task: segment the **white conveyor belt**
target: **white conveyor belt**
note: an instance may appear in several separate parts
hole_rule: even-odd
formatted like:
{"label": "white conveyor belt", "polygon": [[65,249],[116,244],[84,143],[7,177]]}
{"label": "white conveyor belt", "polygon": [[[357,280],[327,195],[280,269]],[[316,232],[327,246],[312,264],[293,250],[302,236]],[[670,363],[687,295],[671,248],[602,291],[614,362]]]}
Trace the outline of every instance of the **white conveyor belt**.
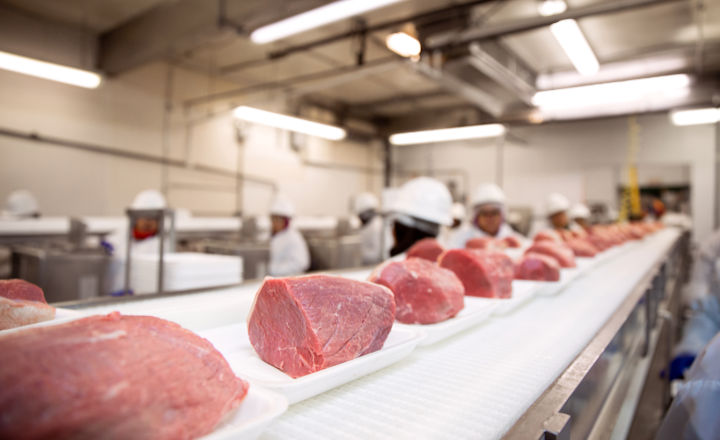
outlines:
{"label": "white conveyor belt", "polygon": [[588,343],[657,260],[663,257],[680,235],[678,231],[669,229],[649,237],[616,258],[589,271],[557,296],[537,298],[512,314],[496,318],[435,345],[417,349],[406,359],[392,366],[316,397],[294,405],[265,431],[261,439],[317,438],[332,439],[489,439],[500,438],[560,374]]}
{"label": "white conveyor belt", "polygon": [[[327,439],[499,439],[558,377],[584,348],[656,262],[664,258],[680,235],[680,231],[668,228],[631,245],[587,270],[556,296],[538,296],[511,313],[488,319],[483,323],[430,346],[418,348],[408,357],[396,364],[310,399],[292,405],[286,413],[270,425],[261,438],[267,440],[316,438]],[[83,313],[100,313],[118,310],[124,313],[149,314],[173,320],[194,331],[231,324],[245,319],[259,282],[232,288],[177,297],[156,298],[122,304],[98,306],[83,309]],[[370,270],[356,270],[338,274],[356,278],[365,278]]]}

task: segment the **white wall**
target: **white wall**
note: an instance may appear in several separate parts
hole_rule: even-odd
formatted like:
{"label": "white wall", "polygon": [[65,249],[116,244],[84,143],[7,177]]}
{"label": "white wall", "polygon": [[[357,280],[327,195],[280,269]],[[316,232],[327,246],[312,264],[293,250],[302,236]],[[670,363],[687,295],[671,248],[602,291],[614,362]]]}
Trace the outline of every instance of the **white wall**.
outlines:
{"label": "white wall", "polygon": [[[484,181],[499,181],[502,175],[502,183],[511,204],[532,206],[539,212],[546,194],[552,190],[566,194],[573,201],[602,201],[617,205],[617,186],[626,180],[625,170],[628,140],[628,118],[607,119],[512,128],[504,149],[501,172],[497,166],[498,140],[483,140],[470,142],[409,147],[398,147],[394,150],[396,166],[421,168],[429,173],[429,169],[450,166],[463,168],[470,174],[471,188]],[[708,235],[713,228],[715,205],[718,201],[718,192],[715,187],[716,139],[714,126],[675,127],[671,125],[666,114],[651,114],[637,117],[640,126],[638,160],[640,183],[644,184],[661,182],[667,184],[690,183],[695,235],[698,240]]]}
{"label": "white wall", "polygon": [[[222,104],[226,109],[211,117],[189,125],[205,114],[205,108],[187,109],[181,105],[184,99],[239,86],[219,83],[199,74],[172,68],[171,110],[168,114],[167,139],[163,134],[168,65],[158,63],[140,68],[118,77],[105,80],[99,89],[87,90],[0,70],[0,128],[27,132],[106,147],[115,151],[136,153],[182,161],[190,166],[208,166],[231,173],[237,170],[275,183],[294,200],[300,215],[323,214],[346,215],[349,196],[364,190],[380,192],[380,174],[306,165],[304,159],[328,165],[341,164],[379,169],[382,163],[377,145],[307,139],[299,152],[291,150],[288,133],[253,125],[243,128],[244,140],[238,140],[227,102]],[[52,145],[0,135],[0,201],[13,189],[27,188],[36,193],[44,215],[120,215],[136,193],[145,188],[162,188],[165,182],[170,206],[187,208],[197,213],[228,215],[236,211],[236,179],[230,175],[220,175],[179,167],[167,167],[166,179],[160,164]],[[253,214],[265,212],[270,203],[271,187],[247,181],[242,188],[243,211]]]}

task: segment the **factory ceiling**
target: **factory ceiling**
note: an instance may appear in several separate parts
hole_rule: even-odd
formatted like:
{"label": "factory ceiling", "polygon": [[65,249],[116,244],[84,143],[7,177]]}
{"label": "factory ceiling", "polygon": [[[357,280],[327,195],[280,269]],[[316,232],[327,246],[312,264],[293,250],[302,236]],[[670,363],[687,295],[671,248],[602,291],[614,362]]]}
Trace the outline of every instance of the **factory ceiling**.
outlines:
{"label": "factory ceiling", "polygon": [[[259,93],[281,93],[300,110],[305,104],[329,110],[341,122],[352,118],[369,123],[380,133],[416,128],[491,121],[528,122],[532,113],[531,97],[537,90],[679,72],[693,74],[697,85],[687,104],[708,104],[716,92],[720,65],[720,1],[698,0],[566,0],[567,10],[559,15],[547,17],[538,14],[538,0],[409,0],[268,44],[257,45],[248,36],[257,27],[329,3],[315,0],[176,0],[172,1],[152,0],[0,0],[0,7],[19,11],[33,18],[76,28],[94,36],[96,45],[95,67],[108,75],[118,75],[148,63],[162,60],[233,83],[238,87],[185,101],[186,107],[205,106],[227,101],[240,102]],[[575,18],[602,67],[596,76],[579,76],[548,26],[561,18]],[[420,61],[412,62],[386,49],[386,36],[411,26],[424,47]]]}

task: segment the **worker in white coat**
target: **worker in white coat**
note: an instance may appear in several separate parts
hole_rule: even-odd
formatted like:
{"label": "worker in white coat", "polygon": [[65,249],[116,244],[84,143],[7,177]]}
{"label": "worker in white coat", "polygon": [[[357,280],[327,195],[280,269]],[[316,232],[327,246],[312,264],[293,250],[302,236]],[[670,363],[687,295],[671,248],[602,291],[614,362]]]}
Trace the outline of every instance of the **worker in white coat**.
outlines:
{"label": "worker in white coat", "polygon": [[658,431],[656,439],[661,440],[690,439],[717,439],[720,434],[720,418],[717,413],[720,406],[720,333],[717,333],[699,354],[686,376],[686,380],[679,386],[678,391]]}
{"label": "worker in white coat", "polygon": [[703,347],[720,331],[720,230],[716,230],[701,246],[694,260],[692,276],[683,300],[689,305],[688,313],[689,317],[683,328],[683,336],[672,352],[674,356],[670,368],[670,378],[674,379],[682,377],[684,370],[690,366]]}
{"label": "worker in white coat", "polygon": [[460,233],[458,233],[451,246],[455,248],[463,248],[469,239],[479,237],[488,237],[500,239],[510,236],[514,236],[521,237],[505,222],[506,198],[504,192],[497,185],[490,183],[486,183],[478,186],[473,194],[471,201],[473,211],[471,224]]}
{"label": "worker in white coat", "polygon": [[545,205],[548,228],[555,230],[565,230],[569,227],[568,211],[570,208],[570,202],[564,195],[557,193],[552,193],[547,197]]}
{"label": "worker in white coat", "polygon": [[[128,224],[125,225],[109,235],[103,243],[109,250],[114,259],[109,270],[111,279],[111,293],[118,295],[124,294],[124,281],[128,234]],[[159,254],[160,238],[161,233],[157,219],[153,218],[137,218],[131,227],[131,256]],[[167,203],[164,196],[158,191],[154,189],[146,189],[136,195],[131,204],[130,208],[134,210],[152,210],[167,209]],[[173,247],[169,240],[165,240],[163,250],[167,253]]]}
{"label": "worker in white coat", "polygon": [[301,233],[290,224],[294,215],[294,207],[290,201],[279,194],[275,199],[270,210],[272,236],[270,242],[270,258],[269,271],[270,275],[278,277],[297,275],[306,271],[310,266],[310,257],[308,247]]}
{"label": "worker in white coat", "polygon": [[591,225],[589,221],[590,219],[591,213],[589,209],[586,205],[581,203],[577,203],[571,207],[568,213],[569,220],[570,222],[569,229],[579,231],[588,231]]}
{"label": "worker in white coat", "polygon": [[382,239],[383,229],[383,218],[378,214],[379,204],[378,198],[373,193],[364,192],[355,197],[353,209],[355,214],[359,219],[361,224],[360,231],[360,236],[362,247],[362,260],[364,265],[376,264],[383,259]]}
{"label": "worker in white coat", "polygon": [[391,210],[393,222],[393,230],[394,244],[390,252],[391,256],[402,254],[418,241],[424,238],[437,238],[442,225],[449,226],[453,223],[450,214],[452,202],[451,194],[443,183],[435,179],[427,177],[419,177],[406,182],[400,189]]}
{"label": "worker in white coat", "polygon": [[688,304],[697,299],[701,299],[707,296],[714,294],[720,296],[720,229],[718,229],[700,244],[697,254],[695,255],[690,283],[685,301]]}
{"label": "worker in white coat", "polygon": [[466,234],[466,232],[470,226],[466,220],[467,214],[465,207],[462,203],[456,202],[452,204],[451,209],[452,225],[441,228],[441,232],[438,240],[443,246],[452,247],[455,242],[459,240],[458,236]]}
{"label": "worker in white coat", "polygon": [[1,218],[17,220],[22,219],[36,218],[40,216],[40,212],[38,203],[34,195],[29,190],[15,190],[7,198]]}

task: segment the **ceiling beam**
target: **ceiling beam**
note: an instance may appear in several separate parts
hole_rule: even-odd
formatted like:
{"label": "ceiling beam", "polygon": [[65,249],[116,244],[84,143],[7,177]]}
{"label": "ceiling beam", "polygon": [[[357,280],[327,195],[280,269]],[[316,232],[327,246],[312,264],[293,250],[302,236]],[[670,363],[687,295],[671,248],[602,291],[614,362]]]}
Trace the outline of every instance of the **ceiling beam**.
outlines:
{"label": "ceiling beam", "polygon": [[477,106],[494,117],[499,117],[502,113],[504,109],[503,103],[490,94],[444,70],[433,67],[424,62],[408,62],[407,65],[414,71],[437,83],[437,85]]}
{"label": "ceiling beam", "polygon": [[211,94],[189,99],[184,101],[183,105],[187,107],[208,103],[213,101],[232,98],[255,93],[277,90],[285,90],[291,94],[300,84],[326,80],[345,75],[351,75],[352,78],[356,78],[365,74],[373,74],[391,62],[395,66],[398,62],[396,57],[389,57],[368,62],[361,66],[353,65],[347,65],[320,71],[308,74],[300,75],[277,81],[270,81],[230,90]]}
{"label": "ceiling beam", "polygon": [[301,12],[321,4],[321,0],[294,0],[290,4],[281,0],[266,0],[262,2],[253,2],[242,0],[178,0],[164,3],[99,36],[99,59],[98,68],[108,74],[118,74],[146,63],[199,48],[211,42],[248,34],[245,25],[268,19],[270,14],[277,16],[279,10],[284,14]]}
{"label": "ceiling beam", "polygon": [[549,16],[538,16],[489,25],[485,24],[481,26],[459,31],[455,31],[429,37],[425,40],[424,45],[429,50],[441,49],[453,46],[524,32],[548,26],[556,22],[566,19],[577,19],[597,15],[621,12],[638,8],[676,2],[687,2],[687,0],[606,0],[580,8],[568,9],[565,13]]}

